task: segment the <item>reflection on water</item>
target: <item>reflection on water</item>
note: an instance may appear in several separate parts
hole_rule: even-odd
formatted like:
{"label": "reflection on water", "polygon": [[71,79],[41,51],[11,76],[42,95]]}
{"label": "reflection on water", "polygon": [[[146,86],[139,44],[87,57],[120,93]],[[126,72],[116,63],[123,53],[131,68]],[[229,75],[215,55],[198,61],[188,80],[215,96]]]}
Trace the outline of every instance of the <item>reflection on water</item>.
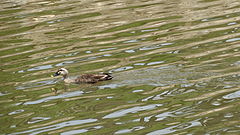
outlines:
{"label": "reflection on water", "polygon": [[201,123],[196,121],[191,121],[187,123],[183,123],[175,126],[172,126],[159,130],[148,133],[147,135],[157,135],[162,134],[160,135],[170,134],[176,132],[178,130],[180,131],[186,129],[197,126],[201,126]]}
{"label": "reflection on water", "polygon": [[[2,0],[0,4],[0,74],[0,104],[1,108],[0,117],[0,134],[82,134],[147,134],[151,135],[166,134],[239,134],[239,104],[240,92],[239,84],[240,16],[240,0],[231,0],[227,1],[221,0],[177,1],[170,0],[128,1],[105,1],[101,0],[96,1],[64,0],[57,1],[37,0]],[[86,73],[109,72],[114,76],[114,80],[93,84],[64,84],[61,78],[53,78],[49,76],[61,67],[68,68],[72,76]]]}
{"label": "reflection on water", "polygon": [[81,91],[76,91],[72,92],[61,94],[54,96],[49,96],[45,98],[40,99],[35,101],[28,101],[24,103],[24,105],[28,105],[37,104],[50,101],[51,100],[63,98],[66,98],[75,96],[79,96],[83,94],[85,92]]}
{"label": "reflection on water", "polygon": [[129,113],[137,113],[139,111],[149,110],[153,109],[158,106],[162,106],[159,104],[151,104],[153,105],[140,106],[139,108],[139,106],[131,108],[125,109],[126,110],[121,110],[117,112],[114,112],[103,117],[104,119],[107,118],[115,118],[123,116]]}
{"label": "reflection on water", "polygon": [[11,135],[24,134],[29,133],[33,135],[43,133],[49,131],[60,129],[66,127],[78,125],[89,123],[98,121],[95,119],[86,119],[84,120],[75,120],[63,122],[49,126],[47,126],[40,128],[36,128],[34,129],[21,132],[14,133]]}

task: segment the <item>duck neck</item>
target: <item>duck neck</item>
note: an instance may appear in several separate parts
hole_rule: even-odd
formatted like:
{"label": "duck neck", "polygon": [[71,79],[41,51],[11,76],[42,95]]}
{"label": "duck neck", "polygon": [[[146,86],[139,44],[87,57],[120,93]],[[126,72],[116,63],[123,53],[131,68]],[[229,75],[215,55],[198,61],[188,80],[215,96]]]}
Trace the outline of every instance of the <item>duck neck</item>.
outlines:
{"label": "duck neck", "polygon": [[63,77],[63,81],[66,83],[71,83],[75,81],[71,79],[67,76],[69,75],[64,75]]}
{"label": "duck neck", "polygon": [[68,78],[68,75],[66,73],[64,76],[63,74],[63,78],[64,80]]}

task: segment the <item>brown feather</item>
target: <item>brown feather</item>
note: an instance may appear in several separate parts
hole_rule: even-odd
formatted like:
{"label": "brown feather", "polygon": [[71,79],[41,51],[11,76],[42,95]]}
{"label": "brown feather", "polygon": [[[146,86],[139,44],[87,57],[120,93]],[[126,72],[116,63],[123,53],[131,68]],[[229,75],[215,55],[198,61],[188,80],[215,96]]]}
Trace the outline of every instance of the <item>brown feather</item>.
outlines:
{"label": "brown feather", "polygon": [[80,76],[75,79],[75,82],[78,83],[95,83],[99,81],[110,80],[113,78],[113,77],[108,74],[84,74]]}

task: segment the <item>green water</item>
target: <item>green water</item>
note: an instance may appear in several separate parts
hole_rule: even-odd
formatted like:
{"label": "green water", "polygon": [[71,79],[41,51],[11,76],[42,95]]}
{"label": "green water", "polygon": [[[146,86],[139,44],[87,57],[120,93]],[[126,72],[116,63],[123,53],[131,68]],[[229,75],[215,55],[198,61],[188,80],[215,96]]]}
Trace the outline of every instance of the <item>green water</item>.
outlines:
{"label": "green water", "polygon": [[[240,2],[236,0],[203,0],[195,1],[187,0],[183,1],[171,0],[132,1],[82,0],[1,0],[0,5],[0,121],[0,135],[37,134],[59,134],[63,135],[84,134],[102,135],[121,134],[142,134],[153,135],[176,134],[180,135],[189,134],[225,134],[234,135],[240,134],[240,89],[239,84],[240,50]],[[68,68],[71,76],[87,73],[109,72],[114,76],[114,80],[90,84],[66,84],[59,78],[52,78],[51,75],[62,67]]]}

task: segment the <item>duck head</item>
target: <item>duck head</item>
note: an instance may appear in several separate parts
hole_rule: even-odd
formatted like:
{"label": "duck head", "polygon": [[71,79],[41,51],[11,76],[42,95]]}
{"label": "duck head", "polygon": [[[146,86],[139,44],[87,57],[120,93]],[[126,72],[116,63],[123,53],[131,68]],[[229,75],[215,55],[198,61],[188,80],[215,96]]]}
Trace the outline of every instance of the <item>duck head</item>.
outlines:
{"label": "duck head", "polygon": [[58,71],[52,76],[57,76],[62,75],[63,77],[67,77],[68,73],[68,70],[64,68],[62,68],[58,69]]}

